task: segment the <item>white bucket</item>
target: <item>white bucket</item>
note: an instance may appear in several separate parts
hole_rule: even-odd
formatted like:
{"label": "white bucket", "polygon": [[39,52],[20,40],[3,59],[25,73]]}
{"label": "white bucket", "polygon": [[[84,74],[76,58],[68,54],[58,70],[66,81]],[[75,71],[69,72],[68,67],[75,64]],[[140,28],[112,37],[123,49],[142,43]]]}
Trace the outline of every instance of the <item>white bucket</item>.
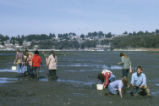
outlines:
{"label": "white bucket", "polygon": [[96,84],[97,91],[98,90],[103,90],[103,84]]}
{"label": "white bucket", "polygon": [[16,71],[16,66],[12,66],[12,71]]}

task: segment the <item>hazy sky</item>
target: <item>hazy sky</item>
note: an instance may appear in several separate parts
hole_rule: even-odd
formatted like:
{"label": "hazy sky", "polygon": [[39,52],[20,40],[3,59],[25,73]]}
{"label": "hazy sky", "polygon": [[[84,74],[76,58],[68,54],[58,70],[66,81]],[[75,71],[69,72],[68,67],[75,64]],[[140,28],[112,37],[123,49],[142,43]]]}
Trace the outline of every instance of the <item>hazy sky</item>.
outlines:
{"label": "hazy sky", "polygon": [[153,31],[158,28],[159,30],[159,0],[0,0],[0,34],[7,34],[11,36],[20,35],[25,34],[23,35],[32,34],[37,34],[46,33],[44,34],[52,33],[56,33],[54,34],[61,33],[74,32],[79,34],[84,33],[96,31],[102,31],[106,33],[111,32],[116,34],[120,34],[127,30],[129,32],[142,30],[143,31],[147,30],[149,31]]}

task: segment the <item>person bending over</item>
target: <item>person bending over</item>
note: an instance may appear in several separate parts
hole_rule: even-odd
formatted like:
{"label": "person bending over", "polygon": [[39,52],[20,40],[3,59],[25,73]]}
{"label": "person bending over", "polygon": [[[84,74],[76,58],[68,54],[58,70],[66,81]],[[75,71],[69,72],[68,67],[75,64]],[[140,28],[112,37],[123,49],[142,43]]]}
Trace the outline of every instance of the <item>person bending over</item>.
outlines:
{"label": "person bending over", "polygon": [[104,82],[104,88],[107,88],[108,84],[111,82],[115,81],[115,75],[109,70],[105,69],[100,73],[98,74],[98,78],[103,84]]}
{"label": "person bending over", "polygon": [[108,85],[108,89],[109,93],[115,95],[119,94],[121,98],[123,98],[122,91],[122,90],[124,87],[125,85],[126,87],[128,82],[126,77],[124,77],[120,80],[116,80],[112,82]]}

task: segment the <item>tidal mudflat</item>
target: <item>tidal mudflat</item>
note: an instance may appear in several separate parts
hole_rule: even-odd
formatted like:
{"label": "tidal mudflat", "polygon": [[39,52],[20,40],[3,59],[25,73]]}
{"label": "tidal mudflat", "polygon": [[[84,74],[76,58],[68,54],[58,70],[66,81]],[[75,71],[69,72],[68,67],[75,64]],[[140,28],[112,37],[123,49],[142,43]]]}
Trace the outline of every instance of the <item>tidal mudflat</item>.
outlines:
{"label": "tidal mudflat", "polygon": [[[120,52],[81,52],[64,52],[60,51],[55,53],[58,57],[58,65],[57,76],[58,76],[57,80],[53,80],[48,77],[48,71],[44,61],[44,58],[40,71],[40,80],[37,80],[26,77],[17,78],[17,73],[11,70],[11,66],[13,65],[14,53],[7,53],[2,52],[0,56],[0,105],[3,106],[63,106],[96,106],[108,105],[119,106],[158,106],[159,102],[159,76],[158,78],[159,72],[159,54],[152,52],[126,52],[132,61],[134,72],[137,65],[142,65],[144,68],[144,72],[147,76],[147,82],[149,87],[151,91],[152,97],[143,96],[133,97],[128,93],[123,96],[125,97],[121,100],[119,96],[114,96],[112,95],[106,96],[104,91],[97,91],[95,84],[98,83],[97,74],[104,69],[110,69],[117,76],[117,80],[121,78],[121,66],[117,65],[120,60],[119,56]],[[129,80],[131,75],[129,74]]]}

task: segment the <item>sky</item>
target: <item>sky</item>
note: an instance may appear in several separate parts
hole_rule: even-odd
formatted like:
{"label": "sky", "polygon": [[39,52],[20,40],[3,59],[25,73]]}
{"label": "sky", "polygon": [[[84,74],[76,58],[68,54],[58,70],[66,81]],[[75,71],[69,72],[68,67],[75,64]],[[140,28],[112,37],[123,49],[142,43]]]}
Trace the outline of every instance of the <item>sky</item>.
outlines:
{"label": "sky", "polygon": [[35,34],[64,33],[74,32],[78,34],[85,34],[89,32],[99,31],[103,31],[105,33],[111,32],[114,34],[121,34],[126,31],[130,32],[137,31],[154,31],[159,28],[159,0],[0,0],[0,34],[12,36],[22,35]]}

